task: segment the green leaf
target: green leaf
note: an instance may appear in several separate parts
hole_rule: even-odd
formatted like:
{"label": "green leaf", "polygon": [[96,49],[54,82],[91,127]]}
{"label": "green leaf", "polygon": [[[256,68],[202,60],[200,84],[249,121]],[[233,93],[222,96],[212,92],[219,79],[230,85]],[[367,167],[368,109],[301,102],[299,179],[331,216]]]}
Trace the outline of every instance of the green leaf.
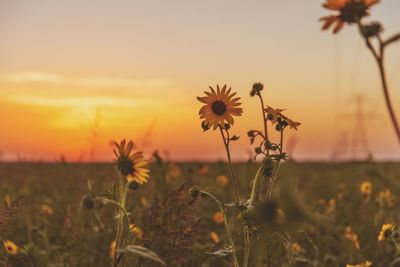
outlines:
{"label": "green leaf", "polygon": [[128,252],[136,254],[142,257],[147,258],[160,263],[164,265],[166,265],[166,263],[154,252],[150,250],[139,245],[129,245],[122,249],[121,249],[116,252],[123,253]]}

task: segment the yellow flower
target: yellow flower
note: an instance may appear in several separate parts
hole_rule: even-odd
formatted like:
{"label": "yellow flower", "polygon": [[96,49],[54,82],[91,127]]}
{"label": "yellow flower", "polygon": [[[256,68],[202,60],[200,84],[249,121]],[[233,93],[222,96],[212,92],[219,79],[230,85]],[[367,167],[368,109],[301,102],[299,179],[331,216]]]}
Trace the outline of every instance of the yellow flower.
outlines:
{"label": "yellow flower", "polygon": [[211,240],[215,243],[219,243],[220,241],[218,234],[215,232],[210,232],[210,236]]}
{"label": "yellow flower", "polygon": [[324,8],[335,11],[338,11],[339,13],[334,15],[326,16],[319,20],[324,22],[322,29],[325,30],[329,29],[331,26],[335,25],[333,31],[335,33],[339,32],[343,27],[345,23],[351,24],[358,22],[361,18],[369,15],[369,8],[376,3],[380,2],[380,0],[327,0],[323,5]]}
{"label": "yellow flower", "polygon": [[354,233],[351,227],[346,227],[345,232],[345,238],[349,240],[353,243],[357,250],[361,249],[360,248],[360,242],[359,242],[357,234]]}
{"label": "yellow flower", "polygon": [[302,248],[301,247],[296,241],[295,243],[291,244],[290,249],[292,253],[296,254],[300,253]]}
{"label": "yellow flower", "polygon": [[387,224],[383,224],[379,233],[378,237],[378,241],[382,241],[387,238],[390,237],[391,234],[394,229],[395,225],[391,223]]}
{"label": "yellow flower", "polygon": [[372,266],[372,263],[370,261],[366,261],[366,262],[354,265],[347,264],[346,267],[368,267]]}
{"label": "yellow flower", "polygon": [[110,245],[110,258],[113,259],[115,258],[116,254],[116,248],[117,244],[115,240],[113,240]]}
{"label": "yellow flower", "polygon": [[129,228],[132,234],[133,234],[137,237],[136,238],[140,240],[143,239],[143,233],[142,229],[134,224],[129,224]]}
{"label": "yellow flower", "polygon": [[229,183],[229,178],[227,176],[223,175],[219,175],[218,177],[217,175],[216,181],[217,185],[222,188],[225,188]]}
{"label": "yellow flower", "polygon": [[13,256],[18,254],[18,246],[16,244],[9,240],[5,240],[3,243],[3,246],[7,254],[12,255],[13,255]]}
{"label": "yellow flower", "polygon": [[43,204],[41,207],[41,211],[45,214],[49,216],[51,216],[54,212],[51,206],[47,205],[48,204]]}
{"label": "yellow flower", "polygon": [[209,127],[213,127],[214,130],[226,123],[233,125],[234,121],[233,116],[241,116],[243,110],[239,106],[241,105],[239,97],[233,98],[237,93],[231,93],[231,87],[227,91],[227,87],[225,84],[222,89],[217,84],[217,88],[216,92],[210,85],[210,92],[205,92],[206,96],[204,97],[197,97],[198,100],[204,104],[199,111],[200,119],[204,119],[204,123]]}
{"label": "yellow flower", "polygon": [[215,212],[213,216],[213,219],[215,223],[219,224],[223,224],[224,222],[224,217],[222,213],[223,212]]}
{"label": "yellow flower", "polygon": [[148,181],[149,175],[148,162],[145,160],[142,152],[137,152],[133,153],[133,147],[134,145],[132,141],[129,141],[126,145],[126,140],[122,140],[119,144],[114,142],[116,149],[113,150],[116,157],[117,158],[116,163],[118,169],[121,174],[127,178],[128,182],[136,181],[139,185]]}
{"label": "yellow flower", "polygon": [[361,183],[360,188],[361,193],[366,196],[370,195],[372,190],[372,183],[368,181],[365,181]]}

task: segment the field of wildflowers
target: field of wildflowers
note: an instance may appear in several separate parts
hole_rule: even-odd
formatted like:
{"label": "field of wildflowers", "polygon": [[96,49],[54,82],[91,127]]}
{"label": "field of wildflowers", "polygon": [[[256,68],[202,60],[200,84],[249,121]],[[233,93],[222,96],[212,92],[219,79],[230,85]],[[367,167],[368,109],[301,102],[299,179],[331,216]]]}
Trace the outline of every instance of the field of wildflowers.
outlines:
{"label": "field of wildflowers", "polygon": [[[400,266],[400,185],[399,181],[400,167],[398,163],[353,162],[345,163],[305,163],[292,160],[285,151],[287,131],[301,131],[302,123],[286,115],[286,110],[270,106],[264,95],[266,91],[262,83],[258,82],[248,89],[254,105],[260,106],[259,115],[261,129],[249,129],[247,137],[235,135],[235,119],[245,115],[240,98],[235,90],[227,85],[212,85],[197,98],[199,106],[199,130],[220,139],[226,154],[226,161],[212,163],[192,162],[180,163],[168,161],[162,153],[156,151],[150,156],[145,156],[131,139],[113,142],[114,163],[39,163],[17,162],[0,164],[0,197],[3,201],[0,210],[0,266],[64,267],[69,266],[140,266],[207,267],[220,266],[251,267],[296,266],[335,267]],[[400,39],[399,33],[384,40],[380,35],[383,29],[379,22],[364,22],[370,10],[380,0],[327,0],[323,7],[336,13],[322,18],[324,31],[332,27],[336,34],[346,25],[357,25],[361,35],[377,63],[388,113],[396,135],[400,139],[400,132],[385,76],[384,57],[385,48]],[[255,155],[246,162],[232,162],[231,150],[238,138],[248,138]]]}

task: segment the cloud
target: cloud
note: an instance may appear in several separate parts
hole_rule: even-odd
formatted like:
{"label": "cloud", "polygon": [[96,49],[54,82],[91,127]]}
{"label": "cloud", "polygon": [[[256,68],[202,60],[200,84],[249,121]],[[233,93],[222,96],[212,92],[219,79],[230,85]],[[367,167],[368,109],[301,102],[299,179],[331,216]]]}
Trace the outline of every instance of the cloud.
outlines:
{"label": "cloud", "polygon": [[34,72],[29,72],[11,73],[0,75],[0,80],[4,82],[21,84],[22,83],[40,83],[61,84],[73,86],[94,87],[103,87],[126,88],[155,88],[166,87],[172,84],[169,79],[161,79],[157,78],[153,79],[135,79],[120,77],[76,77],[64,76],[59,74],[33,71]]}

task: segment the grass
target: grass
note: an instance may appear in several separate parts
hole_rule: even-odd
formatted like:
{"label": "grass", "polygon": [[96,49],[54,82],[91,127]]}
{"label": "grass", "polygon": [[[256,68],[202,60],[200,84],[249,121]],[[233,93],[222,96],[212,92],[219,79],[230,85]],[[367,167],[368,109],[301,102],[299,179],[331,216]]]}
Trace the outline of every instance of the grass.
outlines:
{"label": "grass", "polygon": [[[393,204],[388,206],[387,199],[380,194],[386,187],[377,177],[371,177],[371,170],[377,171],[394,180],[400,176],[400,163],[300,163],[290,162],[282,164],[273,198],[279,200],[279,205],[284,211],[291,223],[277,232],[269,245],[274,248],[274,253],[269,258],[270,266],[344,266],[349,263],[358,263],[368,260],[376,266],[389,266],[396,258],[397,252],[394,244],[387,240],[379,242],[377,238],[382,224],[399,222],[399,198],[392,193],[389,197]],[[97,206],[92,211],[81,208],[82,197],[88,193],[87,180],[91,181],[95,191],[107,196],[111,183],[115,181],[116,173],[114,164],[27,163],[0,163],[0,198],[24,196],[25,206],[18,215],[14,230],[7,238],[15,242],[22,250],[27,243],[30,252],[38,263],[30,266],[96,266],[110,266],[110,244],[114,237],[113,208]],[[132,222],[143,230],[143,238],[138,242],[153,250],[170,266],[231,266],[228,260],[207,253],[223,248],[222,244],[213,242],[209,233],[214,232],[221,241],[226,237],[223,224],[214,221],[213,216],[219,209],[208,201],[195,201],[186,193],[193,184],[205,189],[225,203],[235,198],[231,185],[225,188],[218,187],[215,180],[218,175],[228,175],[229,171],[225,163],[208,164],[208,173],[198,173],[202,163],[178,163],[181,174],[176,177],[162,178],[163,170],[153,164],[149,183],[135,191],[129,192],[127,198],[129,212],[139,215],[131,217]],[[250,189],[251,176],[257,169],[257,163],[238,163],[233,165],[238,181],[241,196]],[[360,191],[360,183],[369,180],[372,184],[371,194],[363,195]],[[138,257],[132,257],[137,266],[154,266],[158,264]],[[239,213],[228,209],[228,220],[238,220]],[[234,240],[241,240],[239,229],[232,229]],[[44,203],[53,209],[52,215],[43,210]],[[285,187],[288,182],[293,189],[293,195],[289,195]],[[345,235],[346,227],[351,227],[353,238]],[[6,254],[1,250],[0,259],[5,260]],[[354,234],[360,245],[360,249],[356,248]],[[184,183],[184,189],[175,191]],[[15,259],[8,261],[17,264]],[[292,203],[293,197],[297,203]]]}

